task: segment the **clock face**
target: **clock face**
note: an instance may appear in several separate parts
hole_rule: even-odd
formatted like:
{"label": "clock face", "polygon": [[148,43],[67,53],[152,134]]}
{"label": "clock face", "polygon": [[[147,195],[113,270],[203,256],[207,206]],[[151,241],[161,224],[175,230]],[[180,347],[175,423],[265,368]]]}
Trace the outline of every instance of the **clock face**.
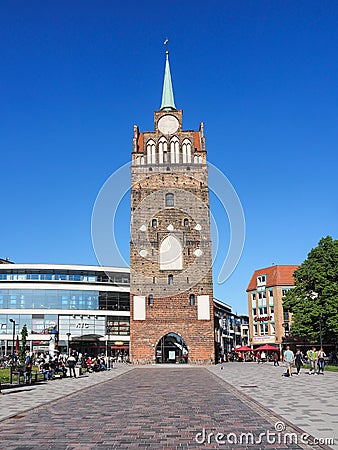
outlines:
{"label": "clock face", "polygon": [[158,122],[158,127],[160,131],[164,134],[171,134],[175,133],[178,129],[179,127],[179,123],[176,117],[175,117],[171,115],[164,115],[166,116],[162,116]]}

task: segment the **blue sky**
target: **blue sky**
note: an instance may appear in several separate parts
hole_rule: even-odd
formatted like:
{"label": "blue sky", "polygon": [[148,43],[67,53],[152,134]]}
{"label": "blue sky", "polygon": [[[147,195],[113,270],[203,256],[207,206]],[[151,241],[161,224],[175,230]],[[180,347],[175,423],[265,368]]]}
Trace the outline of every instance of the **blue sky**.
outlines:
{"label": "blue sky", "polygon": [[[246,313],[246,288],[254,270],[274,264],[299,264],[323,236],[330,235],[337,239],[338,209],[337,199],[338,97],[337,69],[338,5],[335,1],[220,1],[122,2],[81,0],[52,2],[13,0],[0,5],[0,114],[1,192],[0,257],[9,257],[17,263],[64,263],[97,264],[91,240],[91,214],[96,197],[107,178],[130,159],[133,125],[137,123],[142,131],[153,130],[153,111],[160,107],[164,62],[164,39],[168,34],[170,41],[170,59],[176,106],[184,111],[184,129],[198,129],[200,120],[205,122],[208,157],[231,181],[243,205],[247,230],[244,251],[236,270],[224,285],[215,285],[215,296],[231,305],[240,313]],[[127,195],[119,209],[116,236],[123,255],[128,260],[129,234],[129,206]],[[217,274],[227,251],[229,227],[215,200],[211,205],[223,235],[215,267]]]}

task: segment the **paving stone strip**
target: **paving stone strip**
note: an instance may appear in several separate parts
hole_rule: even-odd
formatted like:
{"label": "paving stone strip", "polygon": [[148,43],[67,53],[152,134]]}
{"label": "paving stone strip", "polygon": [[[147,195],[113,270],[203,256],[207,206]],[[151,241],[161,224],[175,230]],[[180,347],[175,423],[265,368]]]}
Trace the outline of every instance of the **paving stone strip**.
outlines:
{"label": "paving stone strip", "polygon": [[[215,448],[238,449],[288,449],[309,448],[308,446],[279,442],[267,442],[265,438],[259,441],[260,433],[276,433],[274,426],[263,410],[259,410],[247,399],[241,398],[228,386],[204,367],[194,367],[187,370],[173,367],[166,368],[153,366],[149,368],[137,367],[114,378],[38,407],[30,411],[25,411],[0,422],[0,448],[8,450],[49,449],[83,450],[96,449],[136,449],[140,448],[161,449],[199,448],[204,449]],[[246,442],[247,435],[240,434],[252,432],[253,441]],[[16,402],[20,402],[20,397],[16,397]]]}

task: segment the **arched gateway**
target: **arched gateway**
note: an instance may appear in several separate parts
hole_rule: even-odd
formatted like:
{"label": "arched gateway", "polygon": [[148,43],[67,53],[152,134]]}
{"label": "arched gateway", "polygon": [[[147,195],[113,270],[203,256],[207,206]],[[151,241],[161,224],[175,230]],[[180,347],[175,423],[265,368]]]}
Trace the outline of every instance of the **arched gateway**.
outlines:
{"label": "arched gateway", "polygon": [[185,342],[180,336],[175,333],[168,333],[161,338],[158,343],[155,350],[156,363],[188,363],[188,348]]}

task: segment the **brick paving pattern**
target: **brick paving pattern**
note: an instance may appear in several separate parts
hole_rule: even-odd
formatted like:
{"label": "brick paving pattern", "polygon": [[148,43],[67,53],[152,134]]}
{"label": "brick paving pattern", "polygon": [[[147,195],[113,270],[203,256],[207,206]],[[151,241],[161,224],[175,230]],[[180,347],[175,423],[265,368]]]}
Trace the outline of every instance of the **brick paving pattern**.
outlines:
{"label": "brick paving pattern", "polygon": [[[301,448],[296,445],[270,444],[265,443],[253,445],[219,445],[213,437],[210,444],[201,445],[195,441],[196,433],[201,432],[203,428],[209,433],[237,434],[251,432],[256,436],[268,430],[274,431],[273,425],[265,418],[227,389],[223,381],[214,376],[205,368],[163,368],[150,367],[148,368],[136,368],[116,378],[39,407],[0,422],[0,448],[8,450],[49,449],[96,449],[145,448],[155,449],[200,448],[249,448],[253,450],[272,448]],[[17,403],[21,399],[16,397]]]}

